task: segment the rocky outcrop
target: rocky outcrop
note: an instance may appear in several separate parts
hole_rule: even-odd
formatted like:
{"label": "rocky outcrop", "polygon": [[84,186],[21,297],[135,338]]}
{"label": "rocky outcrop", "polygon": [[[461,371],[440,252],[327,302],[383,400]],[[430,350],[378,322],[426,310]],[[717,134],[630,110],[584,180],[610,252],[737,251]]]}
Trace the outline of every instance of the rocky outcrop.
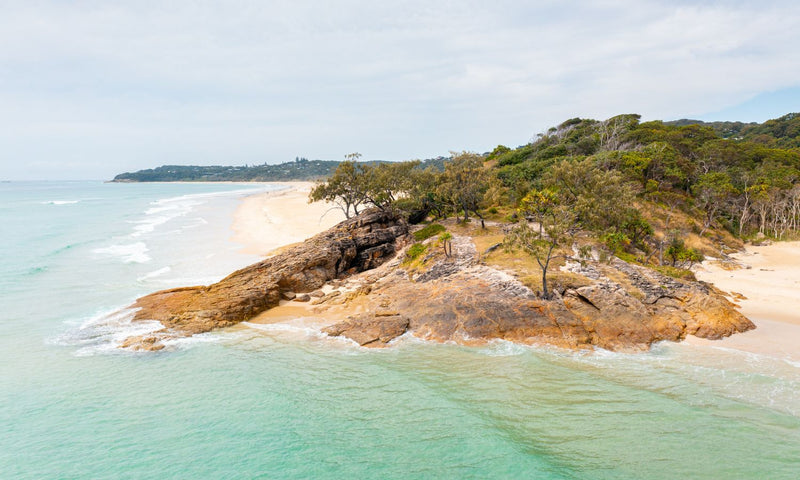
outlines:
{"label": "rocky outcrop", "polygon": [[660,340],[678,341],[690,335],[714,339],[755,328],[717,291],[706,283],[673,279],[651,269],[617,260],[572,262],[567,266],[577,280],[556,287],[555,298],[545,302],[513,275],[480,262],[475,246],[469,237],[452,235],[452,255],[446,256],[432,244],[421,264],[405,265],[394,255],[407,239],[408,225],[388,212],[374,210],[356,217],[266,260],[240,270],[213,285],[165,290],[140,298],[135,304],[135,320],[157,320],[165,326],[165,330],[125,340],[123,348],[146,350],[162,350],[164,337],[200,333],[242,322],[284,301],[303,302],[314,312],[325,318],[344,318],[348,313],[359,312],[322,330],[330,336],[342,336],[368,347],[384,346],[405,333],[431,340],[474,344],[497,338],[528,344],[539,343],[575,349],[596,346],[613,350],[641,350]]}
{"label": "rocky outcrop", "polygon": [[[493,339],[503,339],[527,344],[540,343],[569,348],[600,347],[613,350],[642,350],[655,342],[665,340],[678,341],[690,335],[714,339],[755,328],[751,322],[735,310],[734,306],[705,283],[675,280],[650,269],[615,260],[609,263],[587,262],[574,273],[586,270],[588,285],[562,286],[552,301],[540,300],[533,292],[511,275],[477,262],[474,248],[467,237],[454,237],[453,242],[455,254],[451,257],[440,256],[429,260],[430,265],[423,272],[405,271],[400,263],[381,268],[382,276],[372,285],[367,298],[367,312],[329,327],[325,333],[347,337],[364,346],[381,346],[408,330],[418,337],[436,341],[453,341],[470,344]],[[396,311],[401,317],[380,316],[379,311]]]}
{"label": "rocky outcrop", "polygon": [[[265,260],[235,272],[214,285],[180,288],[157,292],[138,299],[133,307],[138,309],[134,320],[156,320],[162,323],[168,331],[180,334],[196,334],[245,321],[264,311],[277,305],[281,299],[294,295],[307,302],[311,298],[305,292],[315,292],[330,280],[351,275],[380,265],[395,254],[398,239],[403,239],[409,230],[406,223],[391,213],[378,210],[373,210],[345,221],[331,229]],[[141,338],[136,344],[143,348],[153,345],[152,336]]]}
{"label": "rocky outcrop", "polygon": [[343,336],[353,340],[362,346],[384,346],[393,339],[405,333],[409,327],[409,319],[396,313],[389,315],[383,315],[379,313],[364,315],[324,328],[323,332],[331,336]]}

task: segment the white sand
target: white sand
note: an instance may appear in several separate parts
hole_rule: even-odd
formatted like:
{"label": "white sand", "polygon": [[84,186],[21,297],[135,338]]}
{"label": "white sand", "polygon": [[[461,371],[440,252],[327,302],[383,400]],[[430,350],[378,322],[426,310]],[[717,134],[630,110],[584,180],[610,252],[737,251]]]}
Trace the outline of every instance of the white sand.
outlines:
{"label": "white sand", "polygon": [[[686,340],[693,344],[728,348],[773,356],[800,362],[800,242],[784,242],[760,247],[748,247],[747,251],[734,256],[750,269],[727,270],[708,262],[696,268],[697,278],[712,283],[722,290],[731,293],[730,299],[741,306],[741,312],[756,324],[758,329],[717,341],[711,341],[692,337]],[[280,247],[299,242],[331,227],[344,219],[343,213],[332,205],[320,202],[308,204],[308,194],[313,186],[312,182],[286,182],[283,190],[254,195],[244,199],[234,216],[232,241],[243,244],[243,253],[265,256]],[[261,322],[271,323],[280,318],[297,316],[301,312],[309,312],[307,305],[298,306],[295,312],[287,305],[288,311],[279,308]],[[742,295],[747,299],[737,299],[734,293]]]}
{"label": "white sand", "polygon": [[302,241],[337,224],[346,218],[341,210],[326,202],[308,203],[308,195],[314,184],[310,182],[284,182],[285,189],[250,196],[245,198],[235,213],[232,227],[234,234],[231,240],[243,245],[242,253],[265,256],[277,248]]}
{"label": "white sand", "polygon": [[[728,298],[742,306],[740,311],[757,325],[756,330],[736,335],[721,341],[710,342],[699,339],[689,339],[696,344],[705,344],[769,355],[800,362],[800,242],[781,242],[766,246],[748,247],[746,251],[734,256],[738,261],[751,268],[727,270],[706,261],[695,273],[698,279],[712,283],[722,290],[733,294]],[[747,298],[737,300],[734,293],[742,295]]]}

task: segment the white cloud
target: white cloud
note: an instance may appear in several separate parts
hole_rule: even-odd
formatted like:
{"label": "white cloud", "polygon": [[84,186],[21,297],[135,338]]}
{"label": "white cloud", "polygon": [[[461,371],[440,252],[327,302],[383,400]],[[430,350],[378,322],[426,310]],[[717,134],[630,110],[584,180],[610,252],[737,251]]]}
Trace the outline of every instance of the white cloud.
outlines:
{"label": "white cloud", "polygon": [[[0,23],[0,177],[18,178],[43,176],[107,177],[120,170],[148,167],[167,162],[202,163],[246,163],[287,160],[297,155],[334,159],[357,149],[368,158],[400,159],[444,154],[451,149],[489,150],[495,143],[522,144],[539,131],[572,116],[606,117],[620,112],[638,112],[649,118],[672,118],[720,110],[762,92],[798,85],[800,33],[796,27],[800,6],[794,2],[722,2],[612,1],[599,2],[421,1],[376,2],[351,0],[343,2],[280,1],[192,2],[131,2],[127,5],[98,2],[4,2]],[[70,162],[70,168],[58,169],[61,160]]]}

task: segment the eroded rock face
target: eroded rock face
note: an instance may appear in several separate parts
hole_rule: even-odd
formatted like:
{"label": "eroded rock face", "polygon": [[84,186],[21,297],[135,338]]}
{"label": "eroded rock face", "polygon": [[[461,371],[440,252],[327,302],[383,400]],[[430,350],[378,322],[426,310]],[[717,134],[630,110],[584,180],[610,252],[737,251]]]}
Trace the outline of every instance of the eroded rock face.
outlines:
{"label": "eroded rock face", "polygon": [[290,292],[295,295],[317,290],[329,280],[374,268],[395,255],[396,239],[405,237],[408,231],[406,223],[391,213],[378,210],[373,210],[339,224],[331,229],[265,260],[237,271],[214,285],[180,288],[157,292],[138,299],[132,307],[140,309],[135,313],[135,320],[158,320],[168,329],[185,334],[201,333],[245,321],[278,304],[282,297],[282,292]]}
{"label": "eroded rock face", "polygon": [[[407,237],[407,224],[387,212],[371,211],[349,220],[271,258],[245,268],[212,285],[165,290],[140,298],[135,304],[137,320],[159,320],[166,328],[162,331],[126,340],[124,349],[161,350],[167,337],[205,332],[239,323],[277,305],[282,298],[311,303],[320,315],[359,313],[322,330],[330,336],[344,336],[366,347],[381,347],[407,332],[424,339],[472,344],[498,338],[527,344],[540,343],[574,349],[596,346],[613,350],[641,350],[660,340],[678,341],[690,335],[714,339],[755,328],[720,293],[707,283],[676,280],[649,269],[613,259],[610,263],[588,262],[570,267],[585,280],[582,284],[559,286],[554,300],[543,301],[512,275],[481,263],[469,237],[452,236],[453,256],[446,257],[434,248],[423,269],[409,269],[397,259],[387,263]],[[347,292],[320,290],[328,282],[337,287],[344,276],[355,286]]]}
{"label": "eroded rock face", "polygon": [[[543,343],[566,348],[582,348],[596,346],[612,350],[643,350],[655,342],[664,340],[679,341],[689,334],[712,339],[755,328],[751,322],[734,309],[733,305],[707,285],[697,282],[681,282],[646,268],[615,260],[609,265],[587,263],[595,283],[574,288],[564,287],[555,300],[543,301],[511,275],[478,263],[468,238],[453,238],[455,254],[449,258],[440,257],[422,273],[406,272],[399,265],[385,271],[369,290],[367,313],[329,327],[326,331],[329,335],[343,335],[365,346],[381,345],[406,332],[406,328],[399,328],[394,318],[408,319],[407,330],[419,337],[436,341],[455,341],[461,343],[479,343],[494,339],[503,339],[522,343]],[[383,310],[396,312],[403,317],[382,317],[377,313]],[[625,278],[625,286],[611,280],[607,274],[612,270],[615,278]]]}

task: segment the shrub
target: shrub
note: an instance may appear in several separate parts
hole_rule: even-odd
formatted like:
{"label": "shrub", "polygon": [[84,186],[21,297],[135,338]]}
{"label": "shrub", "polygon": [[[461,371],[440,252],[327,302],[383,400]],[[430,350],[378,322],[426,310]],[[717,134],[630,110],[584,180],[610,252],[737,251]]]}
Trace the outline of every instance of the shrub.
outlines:
{"label": "shrub", "polygon": [[426,226],[420,230],[413,233],[415,240],[419,241],[423,241],[445,231],[445,227],[439,224],[434,223]]}
{"label": "shrub", "polygon": [[692,281],[696,281],[696,278],[694,274],[691,270],[674,267],[667,265],[662,266],[657,266],[651,267],[655,270],[663,274],[673,278],[687,280]]}
{"label": "shrub", "polygon": [[419,257],[427,251],[427,246],[420,243],[415,243],[409,247],[406,253],[406,261],[413,261]]}
{"label": "shrub", "polygon": [[693,249],[686,247],[684,241],[680,239],[673,239],[670,244],[667,250],[667,255],[672,261],[672,267],[685,267],[690,268],[695,263],[702,262],[704,259],[703,255],[699,252]]}

